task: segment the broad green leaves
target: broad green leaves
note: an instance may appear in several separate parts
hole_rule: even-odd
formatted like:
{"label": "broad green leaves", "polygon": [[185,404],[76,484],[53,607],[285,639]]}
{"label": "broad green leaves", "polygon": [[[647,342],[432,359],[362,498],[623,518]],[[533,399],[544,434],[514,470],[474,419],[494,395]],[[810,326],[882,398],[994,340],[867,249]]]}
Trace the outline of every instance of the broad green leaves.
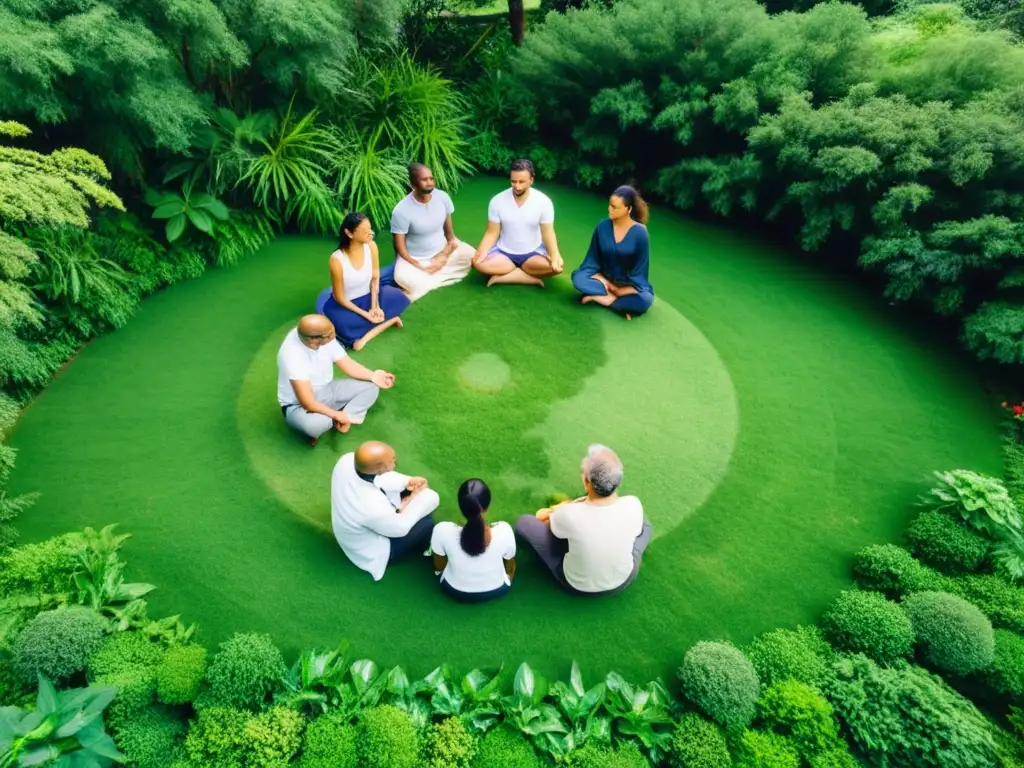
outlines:
{"label": "broad green leaves", "polygon": [[146,200],[154,209],[152,215],[153,219],[166,219],[165,231],[168,242],[173,242],[183,236],[188,223],[204,234],[211,235],[216,220],[227,221],[230,215],[228,207],[208,193],[193,191],[193,179],[189,178],[184,184],[180,193],[169,192],[159,193],[152,190],[147,192]]}

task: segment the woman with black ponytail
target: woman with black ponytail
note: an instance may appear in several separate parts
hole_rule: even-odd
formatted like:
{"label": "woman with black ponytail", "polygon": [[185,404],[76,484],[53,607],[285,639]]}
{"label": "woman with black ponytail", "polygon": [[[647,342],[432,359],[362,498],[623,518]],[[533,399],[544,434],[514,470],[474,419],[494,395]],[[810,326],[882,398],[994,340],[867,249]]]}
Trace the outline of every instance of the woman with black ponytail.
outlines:
{"label": "woman with black ponytail", "polygon": [[638,192],[631,186],[620,186],[609,197],[608,218],[599,223],[593,234],[589,249],[583,262],[572,274],[573,285],[583,295],[582,303],[594,303],[607,307],[629,319],[646,312],[653,303],[654,293],[648,278],[650,243],[646,225],[649,208]]}
{"label": "woman with black ponytail", "polygon": [[464,482],[458,490],[458,503],[466,522],[463,527],[451,522],[438,523],[434,528],[431,541],[432,556],[435,573],[441,576],[441,588],[450,596],[462,602],[483,602],[508,594],[515,571],[516,540],[510,524],[503,522],[488,524],[485,518],[491,502],[490,489],[482,479],[473,478]]}

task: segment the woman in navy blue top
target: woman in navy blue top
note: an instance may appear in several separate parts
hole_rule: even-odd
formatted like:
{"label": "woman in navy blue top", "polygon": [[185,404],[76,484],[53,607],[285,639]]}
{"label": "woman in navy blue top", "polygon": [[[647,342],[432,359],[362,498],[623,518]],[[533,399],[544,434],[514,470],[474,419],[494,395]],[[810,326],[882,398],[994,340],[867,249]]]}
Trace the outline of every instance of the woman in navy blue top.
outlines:
{"label": "woman in navy blue top", "polygon": [[630,319],[647,311],[653,302],[653,289],[648,279],[650,243],[647,229],[648,207],[637,191],[629,186],[619,186],[609,198],[608,219],[601,221],[595,230],[585,260],[572,274],[573,286],[583,294],[582,303],[595,303],[608,307]]}

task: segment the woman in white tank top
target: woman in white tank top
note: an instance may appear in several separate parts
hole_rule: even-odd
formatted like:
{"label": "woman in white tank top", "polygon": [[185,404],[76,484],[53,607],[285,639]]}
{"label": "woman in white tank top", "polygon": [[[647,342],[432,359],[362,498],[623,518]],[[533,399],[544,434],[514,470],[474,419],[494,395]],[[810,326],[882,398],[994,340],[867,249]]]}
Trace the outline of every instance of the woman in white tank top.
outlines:
{"label": "woman in white tank top", "polygon": [[399,315],[410,303],[408,297],[398,288],[380,284],[379,253],[373,238],[374,234],[369,219],[363,214],[356,212],[346,216],[341,227],[339,248],[330,257],[331,293],[324,304],[323,312],[333,323],[339,343],[358,351],[372,339],[392,326],[403,327]]}

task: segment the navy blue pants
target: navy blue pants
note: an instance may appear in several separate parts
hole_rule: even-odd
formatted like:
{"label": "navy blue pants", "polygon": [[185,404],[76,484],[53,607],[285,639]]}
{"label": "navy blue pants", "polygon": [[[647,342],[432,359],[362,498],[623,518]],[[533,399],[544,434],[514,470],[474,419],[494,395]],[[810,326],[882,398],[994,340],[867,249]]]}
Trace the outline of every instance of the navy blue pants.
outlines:
{"label": "navy blue pants", "polygon": [[[610,309],[620,314],[643,315],[651,306],[654,298],[652,293],[635,293],[618,298],[610,305]],[[592,277],[584,275],[575,270],[572,274],[572,283],[577,290],[585,296],[605,296],[609,294],[602,283]]]}

